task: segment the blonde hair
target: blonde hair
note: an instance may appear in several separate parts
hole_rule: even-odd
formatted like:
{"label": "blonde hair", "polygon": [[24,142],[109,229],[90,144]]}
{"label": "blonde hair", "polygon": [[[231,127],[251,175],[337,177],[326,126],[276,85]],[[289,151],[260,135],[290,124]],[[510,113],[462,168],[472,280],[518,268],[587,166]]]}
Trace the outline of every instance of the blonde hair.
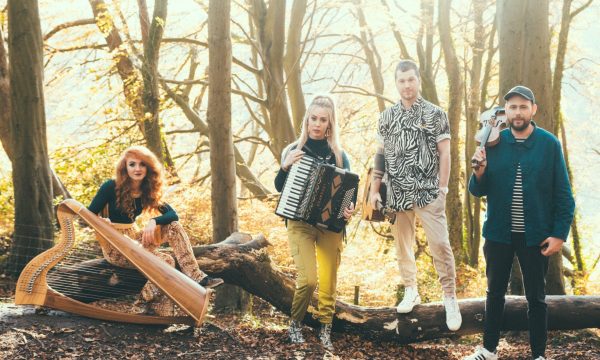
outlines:
{"label": "blonde hair", "polygon": [[329,146],[334,154],[336,161],[336,166],[343,168],[342,151],[339,140],[339,132],[337,124],[336,112],[336,108],[334,100],[330,95],[316,95],[312,100],[306,111],[303,119],[301,133],[297,141],[297,149],[301,149],[306,143],[308,139],[308,122],[311,114],[316,107],[320,107],[328,110],[329,124],[328,131],[329,129],[329,134],[326,138]]}

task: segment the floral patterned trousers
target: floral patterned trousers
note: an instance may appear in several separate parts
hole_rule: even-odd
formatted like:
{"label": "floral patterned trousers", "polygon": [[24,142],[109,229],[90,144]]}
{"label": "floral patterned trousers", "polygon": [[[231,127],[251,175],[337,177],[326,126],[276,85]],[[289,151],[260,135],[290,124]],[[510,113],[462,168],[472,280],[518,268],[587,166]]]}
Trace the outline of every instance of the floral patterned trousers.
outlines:
{"label": "floral patterned trousers", "polygon": [[[173,250],[174,258],[171,254],[159,251],[156,245],[146,246],[145,249],[149,251],[174,268],[176,259],[182,272],[193,280],[198,281],[207,275],[199,269],[198,265],[193,253],[192,247],[187,234],[179,222],[175,221],[169,224],[161,226],[160,231],[161,240],[160,244],[167,242]],[[160,316],[170,316],[174,315],[174,303],[157,287],[152,282],[148,281],[144,286],[140,294],[141,300],[150,306],[150,309]],[[113,265],[126,268],[134,268],[134,266],[116,249],[105,241],[101,241],[103,254],[106,260]],[[142,235],[143,231],[138,228],[135,224],[122,224],[112,223],[113,227],[122,234],[136,241],[141,242]]]}

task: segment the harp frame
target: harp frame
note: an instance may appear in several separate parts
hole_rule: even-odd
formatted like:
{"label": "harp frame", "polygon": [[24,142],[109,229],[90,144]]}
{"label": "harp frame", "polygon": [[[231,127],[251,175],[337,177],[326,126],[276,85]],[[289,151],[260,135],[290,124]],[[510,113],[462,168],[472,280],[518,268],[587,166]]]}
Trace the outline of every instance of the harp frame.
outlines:
{"label": "harp frame", "polygon": [[[211,290],[205,288],[143,248],[139,243],[123,235],[111,226],[74,199],[66,199],[57,207],[57,215],[61,228],[61,241],[50,249],[36,256],[25,267],[18,278],[15,294],[15,305],[35,305],[47,307],[97,319],[140,324],[170,324],[179,323],[197,326],[201,325],[208,308]],[[73,219],[77,214],[87,223],[108,243],[116,249],[140,272],[190,316],[156,316],[126,313],[97,307],[68,297],[52,288],[48,283],[46,278],[49,270],[65,257],[75,243]]]}

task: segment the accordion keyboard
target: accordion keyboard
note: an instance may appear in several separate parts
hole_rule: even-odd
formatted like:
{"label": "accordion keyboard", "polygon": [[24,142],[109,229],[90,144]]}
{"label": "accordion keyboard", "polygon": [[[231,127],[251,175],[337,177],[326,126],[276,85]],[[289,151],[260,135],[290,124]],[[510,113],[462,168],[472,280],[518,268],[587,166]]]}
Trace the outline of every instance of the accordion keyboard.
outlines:
{"label": "accordion keyboard", "polygon": [[291,219],[297,219],[299,210],[309,182],[312,174],[318,164],[316,160],[309,156],[303,156],[301,159],[292,165],[284,188],[280,196],[280,199],[276,210],[276,214]]}

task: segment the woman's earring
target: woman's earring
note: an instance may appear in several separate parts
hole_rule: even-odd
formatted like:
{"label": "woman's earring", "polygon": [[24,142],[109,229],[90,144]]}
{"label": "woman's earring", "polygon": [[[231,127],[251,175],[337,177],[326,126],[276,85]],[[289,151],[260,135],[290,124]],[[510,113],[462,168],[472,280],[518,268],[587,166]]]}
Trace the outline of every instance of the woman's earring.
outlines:
{"label": "woman's earring", "polygon": [[331,136],[331,128],[327,128],[325,135],[326,139],[327,138]]}

